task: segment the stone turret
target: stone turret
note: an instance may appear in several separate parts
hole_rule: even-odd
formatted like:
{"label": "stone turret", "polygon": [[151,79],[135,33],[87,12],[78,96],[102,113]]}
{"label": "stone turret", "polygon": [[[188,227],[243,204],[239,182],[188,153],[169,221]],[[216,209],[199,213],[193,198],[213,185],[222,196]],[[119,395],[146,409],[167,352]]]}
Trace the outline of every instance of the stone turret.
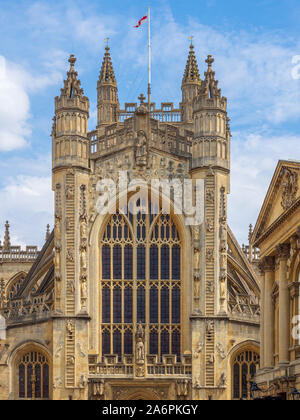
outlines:
{"label": "stone turret", "polygon": [[89,155],[89,141],[87,137],[89,112],[89,100],[84,95],[80,80],[77,79],[78,75],[74,67],[76,59],[72,53],[69,60],[70,69],[67,74],[67,78],[64,82],[64,86],[61,90],[60,96],[55,98],[55,115],[52,135],[53,141],[53,168],[69,166],[77,166],[87,168]]}
{"label": "stone turret", "polygon": [[3,250],[5,251],[7,251],[11,248],[10,233],[9,229],[10,227],[8,220],[5,225],[5,232],[3,246]]}
{"label": "stone turret", "polygon": [[193,124],[193,103],[199,92],[202,82],[199,71],[197,61],[194,50],[193,44],[191,42],[190,50],[184,74],[182,82],[182,101],[180,105],[181,111],[181,118],[184,123]]}
{"label": "stone turret", "polygon": [[207,167],[212,166],[222,168],[228,171],[230,168],[230,139],[231,137],[229,124],[229,120],[227,116],[227,99],[221,95],[221,89],[218,88],[218,82],[215,78],[215,73],[212,69],[212,65],[214,60],[210,54],[206,61],[208,68],[198,96],[194,102],[194,128],[195,134],[193,148],[193,169],[201,167]]}
{"label": "stone turret", "polygon": [[103,61],[99,77],[97,86],[98,106],[98,129],[103,125],[107,125],[112,124],[118,121],[118,117],[120,109],[120,106],[118,98],[118,92],[117,83],[114,71],[110,54],[110,48],[106,45],[106,50]]}
{"label": "stone turret", "polygon": [[[79,388],[83,394],[87,392],[84,379],[88,374],[88,363],[87,358],[80,360],[76,355],[76,342],[87,343],[88,339],[87,291],[88,279],[87,262],[88,258],[86,233],[88,216],[87,211],[89,175],[90,142],[87,133],[89,110],[89,100],[84,94],[74,67],[76,60],[72,54],[69,60],[70,66],[61,94],[55,100],[55,122],[52,135],[53,139],[53,176],[52,181],[55,194],[54,263],[54,312],[56,317],[53,328],[57,331],[64,325],[65,334],[63,338],[65,349],[64,363],[66,367],[62,376],[60,364],[53,365],[53,377],[63,376],[65,388],[54,389],[53,399],[65,399]],[[59,350],[59,340],[54,337],[53,344],[54,353]]]}

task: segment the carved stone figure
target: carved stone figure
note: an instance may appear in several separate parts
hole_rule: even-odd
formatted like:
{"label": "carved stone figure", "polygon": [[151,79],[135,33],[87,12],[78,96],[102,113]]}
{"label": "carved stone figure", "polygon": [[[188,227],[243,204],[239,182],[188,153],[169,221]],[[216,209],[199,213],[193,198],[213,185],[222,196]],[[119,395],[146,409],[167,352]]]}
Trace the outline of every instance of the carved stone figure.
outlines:
{"label": "carved stone figure", "polygon": [[79,384],[79,388],[86,388],[86,387],[88,383],[88,382],[87,378],[85,374],[81,375]]}
{"label": "carved stone figure", "polygon": [[200,265],[200,250],[195,248],[194,251],[194,269],[199,269]]}
{"label": "carved stone figure", "polygon": [[204,345],[202,342],[199,342],[196,347],[195,351],[194,352],[194,358],[197,359],[199,358],[199,356],[203,349]]}
{"label": "carved stone figure", "polygon": [[136,164],[137,166],[141,166],[143,167],[147,165],[147,153],[148,155],[147,148],[147,137],[144,131],[140,130],[137,135],[137,142],[135,150],[135,156]]}
{"label": "carved stone figure", "polygon": [[75,195],[74,188],[72,185],[67,185],[65,189],[65,194],[67,199],[70,200],[74,198],[74,193]]}
{"label": "carved stone figure", "polygon": [[287,210],[294,202],[295,201],[298,189],[298,176],[297,172],[291,171],[292,170],[285,168],[287,169],[283,169],[284,178],[282,186],[282,199],[281,204],[284,210]]}
{"label": "carved stone figure", "polygon": [[209,218],[208,220],[207,218],[206,225],[207,232],[212,233],[214,230],[214,222],[212,218]]}
{"label": "carved stone figure", "polygon": [[188,389],[189,381],[185,379],[186,380],[183,380],[177,381],[176,385],[177,391],[177,396],[180,397],[187,397],[188,395]]}
{"label": "carved stone figure", "polygon": [[214,330],[214,321],[212,320],[208,320],[206,323],[206,332],[207,334],[211,334]]}
{"label": "carved stone figure", "polygon": [[208,189],[206,191],[206,199],[207,203],[213,204],[214,202],[214,190]]}
{"label": "carved stone figure", "polygon": [[194,278],[194,296],[195,298],[199,298],[200,294],[200,279],[198,278]]}
{"label": "carved stone figure", "polygon": [[214,250],[209,248],[206,251],[206,255],[207,261],[212,261],[214,258]]}
{"label": "carved stone figure", "polygon": [[70,262],[74,262],[74,255],[73,250],[69,248],[68,250],[67,248],[67,260]]}
{"label": "carved stone figure", "polygon": [[144,341],[145,335],[144,330],[141,323],[139,323],[136,334],[136,362],[139,363],[144,363],[145,359],[145,350]]}
{"label": "carved stone figure", "polygon": [[226,357],[226,355],[223,345],[220,343],[218,343],[216,347],[218,353],[222,360],[223,358],[223,361]]}
{"label": "carved stone figure", "polygon": [[225,373],[222,373],[218,383],[218,387],[221,388],[226,386],[227,377],[226,377]]}

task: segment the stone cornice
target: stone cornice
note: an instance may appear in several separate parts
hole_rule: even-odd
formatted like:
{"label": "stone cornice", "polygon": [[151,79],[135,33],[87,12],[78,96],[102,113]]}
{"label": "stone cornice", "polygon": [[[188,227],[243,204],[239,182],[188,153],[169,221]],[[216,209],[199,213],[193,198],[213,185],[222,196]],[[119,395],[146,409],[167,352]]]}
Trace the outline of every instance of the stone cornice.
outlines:
{"label": "stone cornice", "polygon": [[300,196],[291,207],[282,214],[279,218],[274,221],[262,235],[255,240],[253,244],[255,247],[259,247],[260,244],[268,237],[281,225],[300,207]]}

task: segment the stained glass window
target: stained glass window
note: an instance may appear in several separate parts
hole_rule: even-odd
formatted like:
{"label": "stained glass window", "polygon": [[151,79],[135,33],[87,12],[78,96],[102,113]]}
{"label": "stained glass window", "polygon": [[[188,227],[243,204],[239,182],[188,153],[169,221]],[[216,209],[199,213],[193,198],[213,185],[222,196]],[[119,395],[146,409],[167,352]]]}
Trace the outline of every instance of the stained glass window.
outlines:
{"label": "stained glass window", "polygon": [[110,288],[107,286],[105,286],[102,290],[102,322],[105,323],[110,323],[111,313],[111,295]]}
{"label": "stained glass window", "polygon": [[108,246],[103,246],[102,251],[102,273],[103,279],[108,280],[110,280],[111,276],[111,258],[110,247]]}
{"label": "stained glass window", "polygon": [[19,398],[24,399],[49,399],[49,364],[47,358],[39,352],[35,352],[31,351],[23,354],[19,360],[18,368],[19,394]]}
{"label": "stained glass window", "polygon": [[243,399],[250,399],[250,389],[248,381],[248,377],[252,377],[254,375],[259,364],[259,356],[257,352],[251,351],[243,351],[235,357],[232,368],[233,382],[233,398],[238,400]]}
{"label": "stained glass window", "polygon": [[[153,216],[149,214],[129,215],[128,218],[117,213],[109,221],[101,242],[102,277],[99,281],[102,295],[102,311],[100,328],[102,337],[102,356],[117,353],[120,357],[126,354],[132,354],[134,333],[138,322],[151,326],[146,342],[147,346],[146,353],[161,356],[165,354],[176,354],[180,359],[181,347],[181,245],[180,237],[172,217],[168,215]],[[137,307],[132,307],[134,301]],[[148,329],[144,327],[147,334]]]}

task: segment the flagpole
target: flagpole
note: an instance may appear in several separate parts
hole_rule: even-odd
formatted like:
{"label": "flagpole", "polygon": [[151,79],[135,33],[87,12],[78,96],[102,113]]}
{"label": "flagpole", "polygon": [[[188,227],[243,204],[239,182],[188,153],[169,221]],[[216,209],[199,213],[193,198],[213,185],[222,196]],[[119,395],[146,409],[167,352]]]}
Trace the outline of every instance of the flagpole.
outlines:
{"label": "flagpole", "polygon": [[149,5],[148,12],[148,55],[149,53],[148,60],[148,65],[149,63],[148,70],[148,77],[149,75],[148,82],[148,101],[149,113],[151,110],[151,12],[150,7]]}

